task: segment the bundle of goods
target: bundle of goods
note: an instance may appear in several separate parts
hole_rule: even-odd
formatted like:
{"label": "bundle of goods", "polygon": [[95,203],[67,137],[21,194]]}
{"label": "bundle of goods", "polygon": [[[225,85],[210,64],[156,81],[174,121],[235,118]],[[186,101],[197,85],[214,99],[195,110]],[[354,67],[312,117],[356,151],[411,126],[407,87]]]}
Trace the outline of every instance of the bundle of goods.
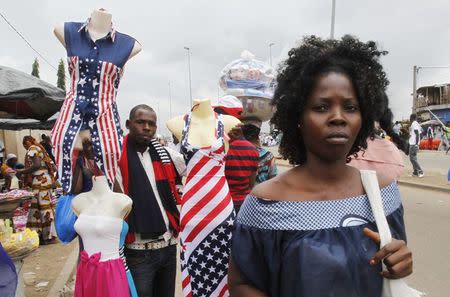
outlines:
{"label": "bundle of goods", "polygon": [[39,247],[39,237],[36,231],[32,231],[27,228],[23,231],[21,231],[13,234],[13,230],[11,226],[11,221],[7,219],[8,220],[0,220],[0,241],[3,247],[6,252],[13,260],[17,260],[22,259]]}
{"label": "bundle of goods", "polygon": [[32,197],[34,194],[31,192],[25,190],[15,189],[5,193],[0,193],[0,202],[5,201],[9,201]]}
{"label": "bundle of goods", "polygon": [[241,58],[233,61],[224,67],[221,73],[220,82],[220,86],[228,95],[232,95],[238,97],[242,101],[244,110],[241,118],[257,118],[262,121],[266,121],[271,118],[273,111],[270,103],[273,96],[275,85],[275,71],[271,66],[264,62],[256,59],[253,54],[246,50],[241,53]]}
{"label": "bundle of goods", "polygon": [[10,191],[6,193],[0,193],[0,218],[11,218],[13,215],[14,210],[18,207],[25,201],[33,197],[33,193],[28,191],[16,189]]}

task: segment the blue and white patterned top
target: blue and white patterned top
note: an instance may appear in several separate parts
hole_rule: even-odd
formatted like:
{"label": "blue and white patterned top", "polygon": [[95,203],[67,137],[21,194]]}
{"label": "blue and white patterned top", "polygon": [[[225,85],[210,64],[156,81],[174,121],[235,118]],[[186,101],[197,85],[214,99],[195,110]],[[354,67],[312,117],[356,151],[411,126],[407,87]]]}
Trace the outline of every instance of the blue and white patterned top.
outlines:
{"label": "blue and white patterned top", "polygon": [[123,68],[131,53],[136,40],[125,34],[119,33],[113,29],[104,37],[95,41],[90,38],[86,23],[68,22],[64,24],[64,35],[68,58],[69,78],[69,87],[65,100],[51,134],[56,164],[58,168],[59,176],[64,190],[70,191],[72,180],[73,152],[75,141],[80,130],[89,130],[91,135],[95,161],[106,177],[111,186],[115,177],[122,144],[122,131],[116,103],[116,94],[123,72]]}
{"label": "blue and white patterned top", "polygon": [[[279,201],[265,200],[249,195],[243,205],[237,217],[233,238],[232,255],[243,279],[269,296],[278,297],[344,297],[380,297],[382,288],[381,264],[373,267],[369,265],[370,258],[378,251],[378,245],[364,235],[362,230],[366,227],[377,230],[367,195],[362,195],[338,200],[316,201]],[[394,238],[406,240],[403,218],[403,209],[397,184],[393,183],[381,190],[384,209]]]}

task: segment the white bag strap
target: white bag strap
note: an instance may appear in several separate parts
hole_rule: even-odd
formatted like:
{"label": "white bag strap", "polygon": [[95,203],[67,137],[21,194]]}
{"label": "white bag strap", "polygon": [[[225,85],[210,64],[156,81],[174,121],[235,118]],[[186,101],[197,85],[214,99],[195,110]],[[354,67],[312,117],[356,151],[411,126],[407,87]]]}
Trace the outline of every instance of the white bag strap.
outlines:
{"label": "white bag strap", "polygon": [[391,233],[384,211],[381,194],[378,181],[376,172],[371,170],[360,170],[362,183],[368,197],[378,230],[380,237],[380,248],[384,247],[384,246],[392,241],[392,237]]}

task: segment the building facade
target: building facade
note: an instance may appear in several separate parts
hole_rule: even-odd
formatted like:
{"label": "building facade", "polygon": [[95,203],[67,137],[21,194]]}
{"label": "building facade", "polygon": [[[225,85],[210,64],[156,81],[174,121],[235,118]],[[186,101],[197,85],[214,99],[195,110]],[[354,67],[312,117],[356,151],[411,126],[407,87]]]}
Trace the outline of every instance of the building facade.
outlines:
{"label": "building facade", "polygon": [[417,89],[417,97],[413,101],[413,113],[416,113],[423,120],[429,120],[434,118],[429,111],[430,111],[435,115],[445,124],[450,123],[450,82],[449,84],[445,84],[429,86],[424,86]]}

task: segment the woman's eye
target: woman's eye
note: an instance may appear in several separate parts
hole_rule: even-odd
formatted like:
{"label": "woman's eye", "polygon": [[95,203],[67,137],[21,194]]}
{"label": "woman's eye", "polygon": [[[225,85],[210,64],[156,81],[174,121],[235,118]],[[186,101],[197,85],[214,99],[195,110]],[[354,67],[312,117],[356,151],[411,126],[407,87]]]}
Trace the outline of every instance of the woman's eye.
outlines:
{"label": "woman's eye", "polygon": [[346,106],[346,110],[349,111],[354,112],[359,110],[358,106],[354,105],[348,105],[350,106]]}
{"label": "woman's eye", "polygon": [[326,111],[328,109],[326,105],[317,105],[319,106],[314,106],[312,109],[315,111],[322,112]]}

